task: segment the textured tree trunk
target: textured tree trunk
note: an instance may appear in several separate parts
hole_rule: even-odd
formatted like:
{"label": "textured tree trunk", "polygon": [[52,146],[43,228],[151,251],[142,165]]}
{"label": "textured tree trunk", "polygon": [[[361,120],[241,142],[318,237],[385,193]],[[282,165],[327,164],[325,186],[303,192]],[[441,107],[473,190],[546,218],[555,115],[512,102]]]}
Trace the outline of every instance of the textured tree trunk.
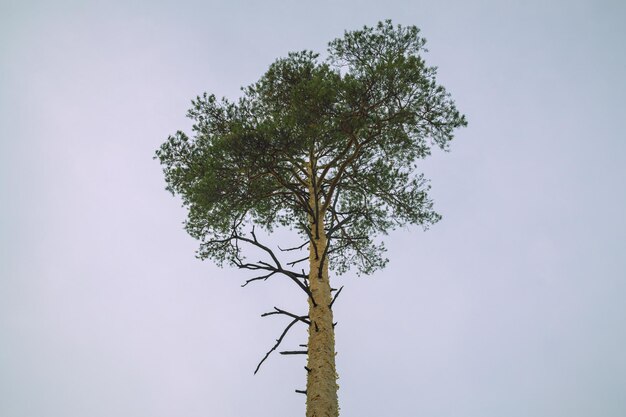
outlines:
{"label": "textured tree trunk", "polygon": [[315,184],[311,174],[309,190],[311,207],[316,207],[317,216],[310,216],[309,221],[311,229],[310,258],[309,286],[315,303],[309,299],[309,316],[311,323],[309,327],[308,350],[308,365],[306,417],[337,417],[339,413],[337,390],[338,392],[337,375],[335,365],[335,343],[332,311],[330,306],[331,298],[327,258],[323,255],[327,244],[327,240],[324,225],[324,213],[320,211],[319,197],[315,191]]}

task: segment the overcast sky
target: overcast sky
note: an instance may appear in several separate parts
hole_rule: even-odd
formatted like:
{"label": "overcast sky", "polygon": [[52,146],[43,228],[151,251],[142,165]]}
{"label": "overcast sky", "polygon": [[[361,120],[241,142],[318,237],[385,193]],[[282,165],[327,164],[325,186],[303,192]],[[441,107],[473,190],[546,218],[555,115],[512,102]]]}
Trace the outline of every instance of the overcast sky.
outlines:
{"label": "overcast sky", "polygon": [[[418,25],[428,41],[427,63],[439,66],[439,81],[451,92],[470,125],[458,133],[449,153],[437,152],[421,166],[433,185],[432,195],[443,220],[427,232],[412,228],[388,235],[390,266],[371,277],[331,277],[334,286],[347,285],[336,305],[340,408],[342,416],[377,417],[623,417],[626,413],[626,84],[626,4],[620,1],[178,1],[52,1],[0,0],[0,415],[4,417],[272,417],[304,415],[304,396],[293,392],[305,386],[304,358],[272,356],[255,377],[251,372],[286,324],[281,317],[258,317],[275,306],[305,311],[306,300],[289,282],[279,279],[241,289],[247,274],[194,259],[196,244],[181,228],[186,213],[165,189],[160,166],[151,157],[167,135],[191,125],[184,116],[192,98],[205,91],[236,98],[240,87],[256,80],[273,60],[295,50],[325,51],[326,43],[344,32],[388,18],[397,23]],[[285,340],[286,349],[305,342],[304,327]]]}

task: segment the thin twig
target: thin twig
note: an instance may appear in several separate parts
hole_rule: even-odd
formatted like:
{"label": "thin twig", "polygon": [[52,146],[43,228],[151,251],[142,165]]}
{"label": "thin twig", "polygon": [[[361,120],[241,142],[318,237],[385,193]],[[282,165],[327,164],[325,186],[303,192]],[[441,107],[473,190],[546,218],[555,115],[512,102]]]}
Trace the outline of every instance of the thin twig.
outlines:
{"label": "thin twig", "polygon": [[332,308],[332,307],[335,301],[341,292],[344,287],[345,286],[341,286],[341,287],[334,296],[329,305],[329,308],[333,309]]}
{"label": "thin twig", "polygon": [[306,241],[304,243],[298,246],[290,248],[287,248],[283,249],[278,246],[279,250],[285,252],[289,251],[300,250],[306,245],[310,242]]}
{"label": "thin twig", "polygon": [[244,287],[248,285],[249,283],[260,280],[266,280],[279,271],[273,271],[268,274],[250,279],[246,280],[244,284],[241,285],[241,287]]}
{"label": "thin twig", "polygon": [[290,262],[287,263],[287,265],[291,266],[295,266],[298,263],[303,262],[309,259],[309,256],[308,256],[301,258],[297,260]]}
{"label": "thin twig", "polygon": [[309,316],[308,315],[304,316],[299,316],[281,309],[274,307],[275,311],[264,313],[260,316],[264,317],[272,315],[281,314],[286,315],[304,323],[308,325],[312,324],[307,320]]}

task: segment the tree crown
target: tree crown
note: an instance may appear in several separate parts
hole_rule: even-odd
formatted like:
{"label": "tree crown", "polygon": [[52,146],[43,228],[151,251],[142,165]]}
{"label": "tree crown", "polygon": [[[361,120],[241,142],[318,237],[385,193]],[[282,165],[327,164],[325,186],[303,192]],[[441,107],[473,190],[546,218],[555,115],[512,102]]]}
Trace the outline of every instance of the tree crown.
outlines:
{"label": "tree crown", "polygon": [[242,98],[232,101],[205,94],[194,99],[187,115],[194,120],[192,137],[180,131],[170,137],[155,153],[163,167],[169,191],[180,195],[189,212],[185,225],[188,232],[200,241],[199,257],[237,264],[241,254],[237,241],[247,224],[255,224],[270,231],[278,225],[296,229],[306,239],[314,234],[313,225],[322,225],[332,246],[328,251],[330,267],[341,274],[354,266],[358,273],[370,273],[385,265],[384,246],[375,238],[401,225],[416,224],[427,227],[440,219],[427,194],[429,187],[423,175],[417,171],[417,161],[431,154],[431,147],[447,148],[455,129],[467,124],[446,90],[436,82],[436,68],[427,66],[422,57],[425,41],[414,26],[405,27],[386,21],[375,26],[349,32],[330,42],[326,60],[309,51],[295,52],[274,62],[257,82],[243,89]]}

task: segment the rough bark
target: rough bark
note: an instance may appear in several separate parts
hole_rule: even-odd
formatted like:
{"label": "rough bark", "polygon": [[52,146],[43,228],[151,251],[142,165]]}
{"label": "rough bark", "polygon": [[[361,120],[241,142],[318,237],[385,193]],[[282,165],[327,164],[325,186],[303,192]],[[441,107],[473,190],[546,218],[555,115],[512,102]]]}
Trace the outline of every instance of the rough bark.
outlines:
{"label": "rough bark", "polygon": [[309,215],[309,221],[311,233],[309,263],[310,261],[309,284],[313,299],[309,299],[309,316],[310,320],[308,344],[308,356],[307,398],[306,417],[337,417],[339,413],[337,390],[338,392],[337,376],[335,364],[335,345],[333,319],[331,307],[331,289],[329,280],[327,256],[323,256],[327,246],[327,239],[324,226],[324,216],[316,189],[315,177],[309,166],[309,183],[310,207],[314,208],[313,215]]}

